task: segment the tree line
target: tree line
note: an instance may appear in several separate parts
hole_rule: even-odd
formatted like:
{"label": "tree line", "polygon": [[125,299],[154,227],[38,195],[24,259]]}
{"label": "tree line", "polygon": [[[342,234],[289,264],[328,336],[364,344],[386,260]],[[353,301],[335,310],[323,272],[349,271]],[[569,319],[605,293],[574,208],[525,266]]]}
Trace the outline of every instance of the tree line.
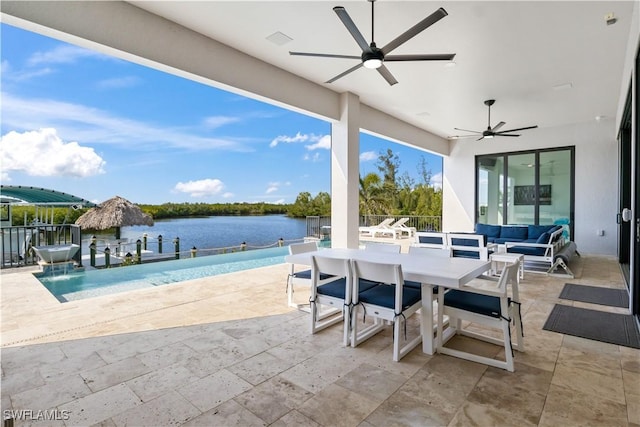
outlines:
{"label": "tree line", "polygon": [[[360,215],[397,215],[442,216],[442,190],[432,184],[432,173],[423,155],[417,167],[418,179],[414,179],[406,171],[403,175],[398,174],[400,163],[399,157],[389,149],[379,154],[376,165],[380,174],[373,172],[359,177],[359,205]],[[325,192],[320,192],[314,197],[308,192],[300,192],[293,204],[249,203],[244,202],[228,203],[166,203],[158,205],[148,204],[139,204],[140,209],[155,219],[166,219],[171,218],[234,215],[244,216],[259,215],[285,214],[290,217],[301,218],[308,216],[331,216],[331,196]],[[88,209],[73,210],[65,208],[54,208],[54,223],[60,224],[64,223],[71,224]],[[27,225],[34,220],[35,210],[31,207],[14,206],[12,212],[13,225],[22,225],[26,217]]]}
{"label": "tree line", "polygon": [[[442,216],[442,189],[433,185],[432,181],[433,175],[423,155],[417,165],[418,179],[413,178],[406,172],[399,176],[400,159],[390,148],[385,152],[381,152],[377,160],[376,166],[380,174],[373,172],[359,177],[359,207],[360,215],[401,215]],[[331,216],[331,202],[330,195],[325,192],[320,192],[314,197],[308,192],[301,192],[288,210],[287,215],[294,217],[317,216]]]}

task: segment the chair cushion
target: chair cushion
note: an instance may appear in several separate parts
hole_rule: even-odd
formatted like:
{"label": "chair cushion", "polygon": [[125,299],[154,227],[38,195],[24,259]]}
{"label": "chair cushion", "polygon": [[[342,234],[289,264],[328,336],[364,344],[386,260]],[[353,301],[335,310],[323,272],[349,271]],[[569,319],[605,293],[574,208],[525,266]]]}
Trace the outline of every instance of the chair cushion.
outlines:
{"label": "chair cushion", "polygon": [[475,313],[496,318],[499,318],[501,314],[500,302],[500,298],[493,296],[479,294],[452,289],[445,293],[444,298],[444,304],[447,306]]}
{"label": "chair cushion", "polygon": [[453,250],[453,257],[473,258],[478,259],[480,258],[480,252],[476,251],[475,251]]}
{"label": "chair cushion", "polygon": [[502,227],[499,225],[493,225],[478,223],[475,228],[475,233],[484,235],[488,238],[496,238],[500,237],[501,229]]}
{"label": "chair cushion", "polygon": [[528,227],[524,226],[502,226],[501,229],[500,239],[513,239],[510,241],[521,241],[527,239],[528,233]]}
{"label": "chair cushion", "polygon": [[[393,309],[395,306],[395,287],[390,285],[381,284],[358,294],[359,301],[387,308]],[[420,301],[421,301],[421,291],[415,289],[403,287],[402,304],[402,309],[404,310]]]}
{"label": "chair cushion", "polygon": [[[477,247],[480,245],[479,244],[478,240],[474,239],[454,238],[451,239],[451,244],[455,246],[466,246]],[[486,241],[486,236],[484,238]]]}
{"label": "chair cushion", "polygon": [[[421,284],[422,283],[413,281],[405,280],[404,285],[405,288],[409,288],[416,289],[421,291]],[[438,292],[438,287],[434,285],[433,290],[433,294],[437,294]]]}
{"label": "chair cushion", "polygon": [[432,236],[418,236],[419,243],[431,244],[442,245],[444,244],[443,239],[442,237]]}
{"label": "chair cushion", "polygon": [[362,292],[372,288],[380,284],[379,282],[376,282],[364,279],[359,279],[358,286],[359,293],[360,292]]}
{"label": "chair cushion", "polygon": [[341,278],[334,281],[321,285],[317,287],[317,292],[319,295],[323,295],[337,298],[341,299],[345,299],[346,282],[346,278]]}
{"label": "chair cushion", "polygon": [[[311,280],[311,270],[304,270],[302,271],[294,272],[293,277],[298,278],[307,279]],[[323,273],[320,273],[320,280],[325,280],[334,276]]]}

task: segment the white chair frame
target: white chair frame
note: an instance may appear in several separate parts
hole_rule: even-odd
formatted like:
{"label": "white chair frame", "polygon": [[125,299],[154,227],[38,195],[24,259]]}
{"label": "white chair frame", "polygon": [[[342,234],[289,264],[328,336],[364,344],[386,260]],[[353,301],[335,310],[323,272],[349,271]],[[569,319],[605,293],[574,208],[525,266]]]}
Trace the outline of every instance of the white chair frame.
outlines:
{"label": "white chair frame", "polygon": [[[408,318],[419,310],[421,306],[421,300],[402,311],[402,301],[404,282],[401,265],[376,263],[366,261],[352,260],[353,278],[353,291],[352,300],[353,304],[351,324],[351,345],[355,347],[382,330],[389,324],[393,324],[393,361],[398,361],[422,342],[422,334],[408,341],[405,339],[402,326],[404,318]],[[393,286],[395,290],[395,308],[389,308],[360,301],[358,295],[358,289],[355,285],[360,279],[379,282],[384,284],[378,286]],[[358,332],[357,316],[361,309],[368,315],[375,319],[374,324],[369,326]]]}
{"label": "white chair frame", "polygon": [[[452,252],[452,256],[456,256],[455,255],[454,251],[458,250],[460,251],[477,252],[479,255],[479,259],[485,261],[489,261],[489,251],[487,246],[484,241],[484,236],[476,234],[469,234],[447,233],[447,245]],[[471,246],[457,245],[453,244],[453,239],[458,239],[475,240],[478,242],[478,246]]]}
{"label": "white chair frame", "polygon": [[[519,304],[518,279],[519,261],[505,267],[497,283],[496,290],[465,286],[461,291],[493,296],[500,299],[501,317],[493,317],[445,305],[443,292],[437,296],[439,307],[438,314],[437,349],[438,353],[445,354],[488,365],[514,372],[514,361],[512,349],[524,352],[524,342],[522,330],[522,321],[519,307],[515,307]],[[494,359],[463,351],[445,347],[444,328],[444,315],[449,316],[449,328],[454,330],[448,335],[447,339],[456,334],[462,335],[499,345],[504,347],[505,361]],[[498,339],[494,337],[462,328],[462,320],[502,330],[504,338]],[[511,340],[510,321],[515,322],[516,343],[512,344]],[[511,285],[511,304],[509,300],[508,285]]]}
{"label": "white chair frame", "polygon": [[[311,260],[312,268],[312,278],[310,302],[311,326],[311,333],[314,334],[326,328],[342,321],[344,323],[343,334],[343,342],[344,346],[349,346],[349,340],[350,324],[349,310],[352,294],[351,290],[352,284],[352,278],[350,261],[346,259],[338,259],[319,256],[312,256]],[[345,295],[344,299],[318,293],[318,287],[341,279],[345,279]],[[333,276],[329,281],[325,280],[322,284],[319,278],[321,273],[329,274]]]}
{"label": "white chair frame", "polygon": [[[310,312],[309,303],[296,303],[294,300],[294,286],[305,286],[310,289],[312,280],[311,273],[307,265],[304,270],[298,271],[297,272],[295,264],[290,264],[290,271],[287,280],[287,294],[288,306],[303,311]],[[309,252],[318,251],[318,245],[316,241],[309,241],[309,242],[289,244],[289,254],[292,255]],[[298,276],[296,275],[309,270],[308,278]],[[332,278],[328,278],[320,281],[319,284],[326,283],[334,279]]]}

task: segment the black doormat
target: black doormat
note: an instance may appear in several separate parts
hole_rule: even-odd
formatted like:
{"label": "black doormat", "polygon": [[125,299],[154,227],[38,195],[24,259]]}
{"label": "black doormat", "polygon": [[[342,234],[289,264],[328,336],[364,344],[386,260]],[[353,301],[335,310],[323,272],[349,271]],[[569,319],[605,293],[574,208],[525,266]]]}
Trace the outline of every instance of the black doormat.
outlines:
{"label": "black doormat", "polygon": [[563,305],[556,304],[543,327],[546,330],[627,347],[640,349],[640,335],[635,320],[632,315],[605,312]]}
{"label": "black doormat", "polygon": [[558,298],[596,304],[625,308],[629,307],[629,297],[626,289],[616,289],[599,287],[576,284],[566,283]]}

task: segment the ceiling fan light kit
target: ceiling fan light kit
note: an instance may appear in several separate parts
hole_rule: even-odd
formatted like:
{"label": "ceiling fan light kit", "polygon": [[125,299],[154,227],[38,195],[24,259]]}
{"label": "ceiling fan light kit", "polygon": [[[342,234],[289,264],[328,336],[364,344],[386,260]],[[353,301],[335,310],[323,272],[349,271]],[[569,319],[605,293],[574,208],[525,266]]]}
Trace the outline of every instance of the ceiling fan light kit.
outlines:
{"label": "ceiling fan light kit", "polygon": [[446,16],[448,14],[442,7],[397,37],[382,48],[378,48],[374,40],[374,8],[375,0],[368,0],[371,4],[371,42],[368,43],[343,6],[337,6],[333,8],[338,17],[362,50],[362,55],[358,56],[301,52],[289,51],[290,55],[323,57],[327,58],[360,59],[360,63],[325,82],[331,83],[363,67],[370,69],[377,69],[379,74],[392,86],[398,82],[384,64],[386,62],[425,61],[452,61],[456,54],[389,55],[389,53],[420,33]]}

